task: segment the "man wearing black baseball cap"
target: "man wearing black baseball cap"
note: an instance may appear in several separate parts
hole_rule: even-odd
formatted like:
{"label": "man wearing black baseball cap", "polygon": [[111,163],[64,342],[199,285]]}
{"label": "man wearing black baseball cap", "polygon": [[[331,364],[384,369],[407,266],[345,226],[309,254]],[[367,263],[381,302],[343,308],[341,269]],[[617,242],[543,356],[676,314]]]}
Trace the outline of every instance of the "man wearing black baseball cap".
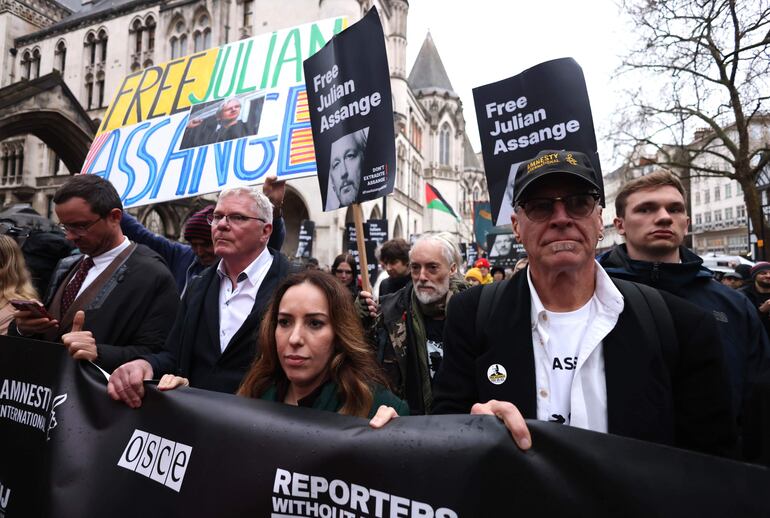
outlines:
{"label": "man wearing black baseball cap", "polygon": [[727,386],[714,319],[704,311],[672,295],[626,281],[613,281],[595,261],[595,248],[602,235],[601,180],[586,154],[574,151],[544,151],[519,166],[514,184],[512,230],[529,255],[529,268],[508,281],[467,290],[450,299],[444,333],[444,361],[434,385],[434,412],[493,414],[502,419],[520,448],[527,449],[534,446],[524,419],[534,418],[712,453],[729,454],[735,437]]}

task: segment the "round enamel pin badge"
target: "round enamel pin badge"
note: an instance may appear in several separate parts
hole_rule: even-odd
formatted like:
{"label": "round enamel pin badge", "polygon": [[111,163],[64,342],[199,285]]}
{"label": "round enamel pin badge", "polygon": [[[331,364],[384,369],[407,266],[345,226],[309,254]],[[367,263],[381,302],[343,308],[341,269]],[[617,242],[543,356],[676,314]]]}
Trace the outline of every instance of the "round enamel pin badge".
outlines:
{"label": "round enamel pin badge", "polygon": [[505,382],[507,378],[507,373],[505,369],[502,365],[498,364],[492,364],[488,369],[487,374],[489,381],[495,385],[499,385]]}

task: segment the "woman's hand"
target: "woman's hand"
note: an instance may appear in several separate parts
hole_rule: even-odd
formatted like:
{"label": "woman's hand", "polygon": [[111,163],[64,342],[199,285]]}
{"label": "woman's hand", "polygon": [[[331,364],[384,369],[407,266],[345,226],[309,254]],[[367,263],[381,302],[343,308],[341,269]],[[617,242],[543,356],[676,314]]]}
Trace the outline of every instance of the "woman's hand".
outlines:
{"label": "woman's hand", "polygon": [[160,380],[158,384],[159,390],[164,391],[171,390],[176,388],[180,386],[184,386],[189,387],[190,385],[189,380],[186,378],[169,374],[165,374]]}
{"label": "woman's hand", "polygon": [[381,405],[378,409],[374,417],[371,419],[369,424],[372,428],[377,429],[381,428],[389,422],[394,419],[398,417],[398,414],[394,408],[386,405]]}

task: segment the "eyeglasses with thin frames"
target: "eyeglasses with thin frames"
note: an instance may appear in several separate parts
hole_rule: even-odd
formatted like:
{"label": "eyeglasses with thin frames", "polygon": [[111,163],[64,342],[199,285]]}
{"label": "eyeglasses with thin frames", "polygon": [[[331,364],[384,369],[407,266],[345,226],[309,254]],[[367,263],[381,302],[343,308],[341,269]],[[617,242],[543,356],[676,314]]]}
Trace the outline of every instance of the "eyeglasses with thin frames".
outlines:
{"label": "eyeglasses with thin frames", "polygon": [[219,224],[224,219],[229,224],[233,226],[241,226],[250,220],[257,220],[263,223],[267,223],[263,218],[248,216],[236,213],[226,214],[212,213],[207,215],[207,220],[210,225],[215,226]]}
{"label": "eyeglasses with thin frames", "polygon": [[69,232],[70,233],[77,236],[81,236],[85,235],[90,228],[103,218],[99,218],[87,224],[76,224],[72,225],[59,223],[57,227],[65,233]]}
{"label": "eyeglasses with thin frames", "polygon": [[568,195],[563,197],[543,198],[532,198],[522,201],[518,204],[524,211],[528,219],[535,222],[543,222],[548,220],[553,215],[556,202],[562,202],[568,215],[574,219],[581,219],[590,215],[593,211],[600,198],[599,193],[595,192]]}

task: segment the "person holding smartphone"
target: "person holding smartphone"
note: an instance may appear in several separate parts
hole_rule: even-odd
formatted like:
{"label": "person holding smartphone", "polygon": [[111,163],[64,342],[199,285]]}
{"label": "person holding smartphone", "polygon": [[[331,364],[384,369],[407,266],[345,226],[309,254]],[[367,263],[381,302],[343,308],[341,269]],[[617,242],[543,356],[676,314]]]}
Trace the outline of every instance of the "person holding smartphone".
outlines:
{"label": "person holding smartphone", "polygon": [[37,299],[38,295],[31,282],[30,275],[26,267],[24,257],[20,248],[13,238],[5,235],[0,235],[0,335],[7,334],[8,325],[13,318],[15,308],[10,302],[15,299],[22,299],[28,301]]}
{"label": "person holding smartphone", "polygon": [[123,209],[118,193],[112,184],[96,175],[76,175],[56,191],[53,199],[60,226],[68,238],[82,253],[62,259],[53,272],[48,293],[44,301],[48,315],[31,308],[16,311],[8,335],[21,335],[63,344],[73,358],[92,361],[108,372],[136,356],[160,350],[174,321],[179,299],[174,278],[160,256],[145,246],[132,243],[123,235],[120,225]]}

